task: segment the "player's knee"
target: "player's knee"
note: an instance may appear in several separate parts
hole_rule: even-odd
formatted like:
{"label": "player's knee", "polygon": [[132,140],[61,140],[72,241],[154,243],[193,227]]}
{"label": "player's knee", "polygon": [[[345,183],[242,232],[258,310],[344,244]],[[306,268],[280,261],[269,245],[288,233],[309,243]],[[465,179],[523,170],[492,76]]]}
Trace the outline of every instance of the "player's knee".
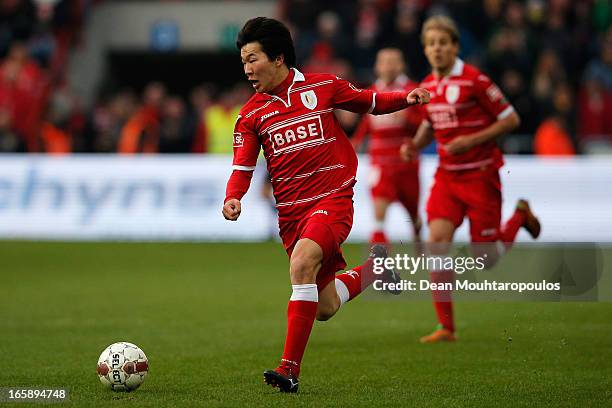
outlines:
{"label": "player's knee", "polygon": [[451,242],[452,238],[453,237],[443,232],[441,232],[431,231],[428,240],[428,242],[436,244],[447,243]]}
{"label": "player's knee", "polygon": [[445,231],[440,231],[430,230],[429,234],[429,238],[428,241],[434,244],[441,244],[447,242],[451,242],[451,241],[453,237]]}
{"label": "player's knee", "polygon": [[303,255],[295,254],[291,257],[290,264],[290,269],[291,279],[294,284],[306,283],[310,283],[315,281],[316,277],[317,264],[316,260],[310,257]]}

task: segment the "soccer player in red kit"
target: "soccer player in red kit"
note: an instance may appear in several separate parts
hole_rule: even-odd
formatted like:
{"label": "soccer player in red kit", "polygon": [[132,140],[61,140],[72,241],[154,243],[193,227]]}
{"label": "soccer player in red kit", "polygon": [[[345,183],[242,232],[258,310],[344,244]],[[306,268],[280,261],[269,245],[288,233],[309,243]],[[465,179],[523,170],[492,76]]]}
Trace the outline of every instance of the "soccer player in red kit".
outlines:
{"label": "soccer player in red kit", "polygon": [[[466,216],[470,222],[471,242],[482,244],[472,246],[476,256],[487,254],[487,266],[491,267],[512,244],[520,227],[524,227],[534,239],[540,234],[540,223],[531,211],[527,201],[519,200],[515,212],[500,229],[502,199],[499,169],[503,164],[502,154],[495,141],[497,137],[513,130],[518,126],[520,119],[500,90],[486,75],[457,57],[459,49],[459,33],[453,21],[445,16],[432,16],[424,24],[422,30],[422,40],[426,56],[432,68],[432,73],[424,79],[420,86],[430,91],[432,101],[426,108],[426,118],[420,126],[414,139],[404,144],[400,150],[405,159],[410,160],[435,138],[438,143],[439,165],[427,204],[429,232],[428,242],[430,255],[445,255],[455,231]],[[456,340],[450,291],[433,291],[434,303],[440,327],[431,334],[420,339],[422,343]],[[430,278],[435,283],[453,282],[453,270],[431,271]]]}
{"label": "soccer player in red kit", "polygon": [[[403,142],[413,137],[421,122],[421,113],[416,109],[408,109],[385,115],[364,115],[352,138],[353,144],[357,151],[365,138],[369,134],[368,153],[370,157],[370,166],[369,182],[374,205],[375,227],[370,239],[371,244],[381,243],[385,245],[389,243],[384,230],[384,222],[387,210],[391,203],[399,201],[409,213],[412,221],[414,242],[419,242],[421,222],[418,214],[419,196],[419,165],[418,160],[406,162],[400,156],[400,148]],[[377,79],[370,89],[376,92],[409,92],[418,86],[406,76],[403,52],[397,48],[383,48],[377,52],[375,67]]]}
{"label": "soccer player in red kit", "polygon": [[[353,219],[353,193],[357,164],[357,158],[350,142],[333,114],[334,109],[344,109],[359,113],[383,114],[430,101],[428,92],[419,88],[409,92],[377,93],[356,88],[348,82],[328,74],[303,74],[295,68],[295,51],[289,31],[283,24],[273,19],[258,17],[248,21],[238,35],[237,42],[245,73],[256,92],[241,110],[235,125],[233,171],[228,182],[222,213],[226,219],[235,221],[241,213],[241,199],[248,189],[260,149],[264,152],[279,214],[279,232],[290,261],[290,276],[292,291],[288,306],[287,335],[280,365],[276,369],[264,372],[264,381],[284,392],[297,392],[301,362],[315,318],[325,320],[331,318],[343,304],[356,296],[374,280],[371,266],[373,257],[386,256],[386,251],[372,254],[365,264],[336,276],[346,265],[340,246],[349,234]],[[389,269],[383,272],[383,280],[396,281],[398,277]]]}

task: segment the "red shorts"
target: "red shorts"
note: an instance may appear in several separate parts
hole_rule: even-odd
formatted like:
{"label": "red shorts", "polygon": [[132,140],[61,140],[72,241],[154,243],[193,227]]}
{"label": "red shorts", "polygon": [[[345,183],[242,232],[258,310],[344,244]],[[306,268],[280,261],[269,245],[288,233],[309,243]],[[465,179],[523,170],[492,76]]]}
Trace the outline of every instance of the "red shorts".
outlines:
{"label": "red shorts", "polygon": [[392,202],[399,201],[407,210],[413,219],[417,218],[419,199],[419,169],[418,164],[414,165],[381,166],[373,164],[370,169],[369,182],[371,190],[371,194],[374,199],[378,198],[382,198]]}
{"label": "red shorts", "polygon": [[470,233],[472,242],[492,242],[497,240],[501,221],[501,209],[502,199],[500,178],[497,168],[486,167],[488,168],[463,171],[450,171],[438,168],[427,204],[427,211],[428,221],[442,218],[450,221],[458,228],[461,224],[466,215],[470,222]]}
{"label": "red shorts", "polygon": [[352,195],[326,197],[319,201],[310,208],[306,216],[300,220],[287,222],[279,222],[280,236],[289,257],[299,239],[306,238],[313,240],[322,248],[323,252],[322,266],[317,275],[316,282],[320,293],[335,277],[336,273],[347,266],[340,247],[351,231],[353,220],[353,204]]}

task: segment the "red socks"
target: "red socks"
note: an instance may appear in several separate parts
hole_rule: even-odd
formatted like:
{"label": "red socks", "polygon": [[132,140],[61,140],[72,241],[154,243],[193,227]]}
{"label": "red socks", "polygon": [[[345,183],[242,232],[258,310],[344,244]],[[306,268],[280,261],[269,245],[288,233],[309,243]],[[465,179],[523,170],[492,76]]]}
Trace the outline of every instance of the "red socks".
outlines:
{"label": "red socks", "polygon": [[[433,290],[432,293],[434,304],[439,323],[445,328],[453,332],[455,330],[454,325],[452,300],[451,291],[447,290]],[[454,272],[451,270],[446,270],[442,271],[434,271],[430,273],[430,281],[437,284],[442,283],[450,283],[454,282]]]}
{"label": "red socks", "polygon": [[520,229],[525,222],[526,216],[525,211],[520,210],[516,210],[512,216],[506,223],[500,233],[500,239],[505,245],[508,250],[514,242],[519,229]]}
{"label": "red socks", "polygon": [[388,246],[389,242],[383,230],[375,230],[371,235],[370,240],[370,244],[382,244]]}
{"label": "red socks", "polygon": [[292,285],[293,292],[288,305],[287,317],[287,335],[281,364],[277,370],[287,374],[290,372],[297,377],[299,376],[300,365],[312,328],[316,315],[318,303],[318,293],[316,284],[303,284],[301,285]]}

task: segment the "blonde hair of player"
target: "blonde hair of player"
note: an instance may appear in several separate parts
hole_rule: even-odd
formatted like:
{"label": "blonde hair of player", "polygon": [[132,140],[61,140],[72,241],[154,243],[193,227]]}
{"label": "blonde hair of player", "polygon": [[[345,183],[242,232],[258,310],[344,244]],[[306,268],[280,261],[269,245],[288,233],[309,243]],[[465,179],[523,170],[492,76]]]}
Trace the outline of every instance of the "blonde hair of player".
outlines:
{"label": "blonde hair of player", "polygon": [[447,32],[450,36],[453,43],[458,44],[460,39],[459,32],[457,26],[453,20],[449,17],[444,15],[435,15],[428,18],[424,23],[422,27],[421,34],[421,38],[422,44],[425,44],[425,33],[429,30],[435,29],[440,30]]}

